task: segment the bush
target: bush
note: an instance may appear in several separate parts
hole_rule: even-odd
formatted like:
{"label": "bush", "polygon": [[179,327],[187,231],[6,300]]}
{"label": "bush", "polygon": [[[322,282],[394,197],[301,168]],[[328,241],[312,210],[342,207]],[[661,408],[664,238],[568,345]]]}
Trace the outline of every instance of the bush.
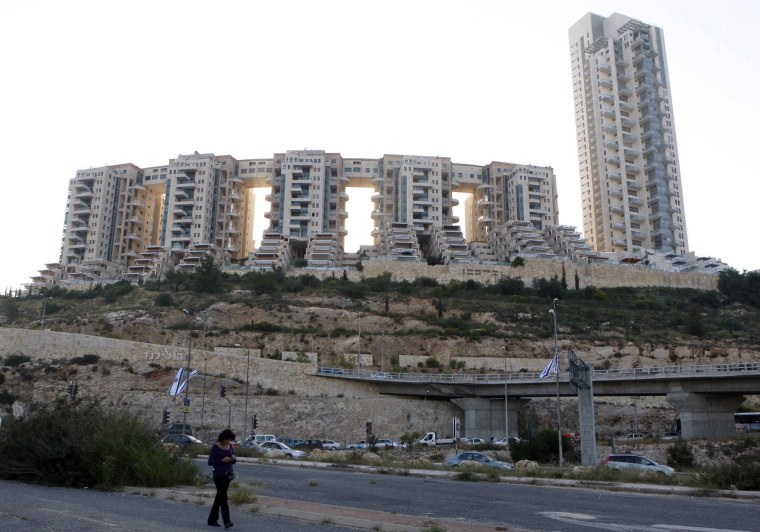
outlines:
{"label": "bush", "polygon": [[[531,440],[510,441],[509,445],[511,457],[515,461],[526,460],[530,460],[542,463],[558,462],[558,438],[557,431],[551,430],[544,430],[539,432]],[[562,437],[563,457],[568,461],[573,461],[574,446],[570,438]]]}
{"label": "bush", "polygon": [[105,302],[110,304],[116,302],[120,296],[130,293],[133,289],[132,285],[127,281],[119,281],[107,286],[103,291],[103,295]]}
{"label": "bush", "polygon": [[702,478],[709,487],[717,489],[744,490],[760,490],[760,449],[756,449],[750,452],[737,456],[733,463],[720,463],[708,466],[702,474]]}
{"label": "bush", "polygon": [[178,460],[165,451],[157,439],[153,428],[130,414],[103,410],[95,403],[70,403],[62,401],[35,412],[23,421],[11,420],[3,429],[4,436],[0,440],[0,456],[13,456],[14,460],[3,460],[0,464],[0,478],[52,485],[86,487],[91,486],[106,489],[126,485],[135,485],[156,487],[178,484],[192,484],[198,479],[199,471],[193,462]]}
{"label": "bush", "polygon": [[10,355],[6,356],[4,361],[4,365],[12,367],[16,367],[31,360],[31,357],[25,355],[21,355],[15,354],[17,355]]}
{"label": "bush", "polygon": [[79,365],[84,365],[97,364],[99,360],[99,356],[92,354],[88,354],[80,357],[75,357],[70,360],[70,364]]}
{"label": "bush", "polygon": [[170,294],[166,293],[161,293],[155,298],[154,302],[154,306],[165,307],[173,306],[174,302]]}
{"label": "bush", "polygon": [[667,465],[674,468],[692,468],[695,464],[695,459],[693,451],[689,443],[685,441],[680,440],[668,447],[666,451],[667,459]]}

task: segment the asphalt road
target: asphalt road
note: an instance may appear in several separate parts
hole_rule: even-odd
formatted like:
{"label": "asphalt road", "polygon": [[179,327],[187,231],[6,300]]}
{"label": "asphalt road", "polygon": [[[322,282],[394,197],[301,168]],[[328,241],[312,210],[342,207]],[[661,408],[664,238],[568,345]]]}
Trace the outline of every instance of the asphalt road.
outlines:
{"label": "asphalt road", "polygon": [[[112,532],[214,530],[206,525],[211,501],[203,505],[184,503],[179,499],[173,501],[157,497],[141,496],[131,494],[80,489],[54,488],[2,481],[0,485],[0,531],[105,531]],[[283,518],[274,518],[249,512],[237,512],[233,506],[230,515],[235,526],[232,530],[265,530],[273,532],[341,532],[355,529],[326,524]]]}
{"label": "asphalt road", "polygon": [[[737,501],[715,498],[617,493],[611,491],[480,482],[363,472],[332,467],[310,468],[265,464],[245,464],[238,462],[236,468],[238,481],[251,487],[263,508],[256,512],[232,506],[232,516],[236,530],[299,531],[352,531],[344,519],[330,517],[330,510],[347,509],[352,517],[366,518],[365,530],[426,530],[425,526],[405,529],[392,525],[401,522],[401,516],[414,516],[417,523],[446,519],[448,524],[436,530],[515,530],[579,532],[593,530],[629,532],[666,531],[709,532],[760,531],[760,505],[755,501]],[[191,496],[198,488],[152,496],[139,496],[129,489],[121,493],[33,486],[12,482],[0,482],[0,530],[95,531],[210,530],[205,524],[211,501],[207,494],[201,498]],[[320,510],[305,521],[274,516],[263,507],[275,501],[316,508]]]}
{"label": "asphalt road", "polygon": [[592,530],[621,531],[659,531],[670,530],[702,532],[760,531],[760,507],[756,501],[736,501],[714,498],[617,493],[611,491],[464,481],[348,471],[333,468],[311,469],[264,465],[237,465],[242,481],[256,482],[256,492],[262,495],[426,517],[449,518],[487,525],[549,531],[559,530],[576,532]]}

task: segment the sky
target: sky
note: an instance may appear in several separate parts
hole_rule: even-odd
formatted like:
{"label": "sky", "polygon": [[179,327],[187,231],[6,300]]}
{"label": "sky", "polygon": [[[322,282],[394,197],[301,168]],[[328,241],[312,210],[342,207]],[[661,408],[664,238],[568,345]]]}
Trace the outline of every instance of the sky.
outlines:
{"label": "sky", "polygon": [[[518,1],[331,1],[160,1],[6,0],[0,4],[0,144],[2,159],[0,226],[0,290],[19,287],[47,263],[58,262],[69,180],[80,169],[132,162],[140,168],[166,164],[171,157],[196,152],[260,159],[290,149],[321,149],[352,157],[380,158],[385,153],[450,157],[455,163],[486,164],[492,160],[552,167],[557,179],[561,224],[582,227],[582,221],[567,29],[589,11],[607,17],[616,11],[664,28],[690,249],[700,255],[717,257],[740,271],[760,268],[756,215],[760,189],[760,175],[750,156],[760,149],[760,4],[752,0]],[[372,208],[355,197],[349,204],[347,252],[369,231],[351,231]]]}

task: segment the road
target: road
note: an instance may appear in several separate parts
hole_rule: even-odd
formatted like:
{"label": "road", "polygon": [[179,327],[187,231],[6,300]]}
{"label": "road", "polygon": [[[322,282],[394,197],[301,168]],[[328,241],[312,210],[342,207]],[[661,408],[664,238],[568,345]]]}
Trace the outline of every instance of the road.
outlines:
{"label": "road", "polygon": [[[260,507],[256,513],[242,507],[231,507],[235,529],[297,532],[311,530],[334,532],[353,530],[347,523],[371,530],[515,530],[576,532],[594,530],[629,532],[665,531],[724,532],[760,530],[760,510],[756,501],[741,501],[713,498],[615,493],[611,491],[480,482],[467,482],[450,479],[350,471],[336,467],[308,468],[263,464],[244,464],[239,462],[236,467],[239,482],[252,487]],[[157,490],[156,496],[139,496],[129,489],[122,493],[30,486],[13,482],[0,482],[0,530],[86,530],[133,531],[159,530],[174,531],[208,529],[205,524],[210,504],[209,492],[213,489],[190,488],[186,492]],[[288,504],[313,511],[300,513],[306,521],[275,516],[267,506],[284,508]],[[435,523],[439,528],[421,526],[422,523]],[[339,517],[350,514],[354,522]],[[415,525],[401,527],[398,522]]]}
{"label": "road", "polygon": [[[55,488],[0,481],[0,531],[95,531],[122,532],[212,530],[206,525],[211,499],[204,505],[184,503],[180,497],[173,501],[156,497],[134,495],[127,492],[121,493],[79,489]],[[317,530],[321,532],[342,532],[356,529],[326,524],[307,522],[284,518],[274,518],[249,512],[238,512],[233,506],[231,517],[236,526],[231,530],[266,530],[270,532],[307,532]]]}
{"label": "road", "polygon": [[237,467],[242,479],[258,482],[258,492],[262,495],[426,517],[457,519],[479,524],[533,530],[558,530],[576,532],[592,530],[619,531],[659,531],[670,530],[703,532],[760,530],[760,509],[756,501],[748,502],[711,498],[614,493],[610,491],[480,482],[468,482],[445,479],[343,471],[335,468],[323,469],[307,469],[262,465]]}

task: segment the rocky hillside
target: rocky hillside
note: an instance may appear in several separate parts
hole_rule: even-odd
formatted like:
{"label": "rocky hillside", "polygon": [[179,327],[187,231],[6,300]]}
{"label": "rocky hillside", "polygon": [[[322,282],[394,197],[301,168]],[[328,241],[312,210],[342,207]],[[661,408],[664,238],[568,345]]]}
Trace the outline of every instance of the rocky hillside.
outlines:
{"label": "rocky hillside", "polygon": [[[557,297],[557,333],[560,350],[570,349],[595,368],[651,366],[667,364],[704,364],[760,360],[760,310],[751,306],[728,302],[717,292],[661,288],[567,290],[557,278],[525,288],[519,280],[505,279],[493,286],[453,282],[443,286],[430,279],[396,283],[386,276],[357,282],[332,279],[321,281],[310,275],[293,278],[272,272],[231,278],[224,277],[211,289],[188,278],[136,288],[121,284],[74,293],[54,289],[43,295],[24,298],[0,298],[1,325],[16,328],[41,328],[183,347],[190,341],[199,349],[240,346],[261,350],[263,357],[279,359],[283,352],[318,353],[320,366],[352,366],[359,352],[363,364],[387,371],[460,371],[476,373],[491,371],[534,371],[543,367],[553,351],[554,323],[549,310]],[[637,424],[641,431],[666,431],[672,429],[673,412],[662,400],[598,400],[600,434],[631,433]],[[5,403],[8,408],[7,394],[30,397],[34,387],[40,388],[47,372],[62,382],[69,378],[58,370],[17,371],[3,368]],[[94,367],[91,377],[106,378],[117,374],[136,381],[127,387],[153,394],[151,379],[163,388],[171,372],[132,374],[124,367]],[[532,423],[550,422],[551,404],[533,401]],[[131,401],[129,392],[113,399],[114,403]],[[573,408],[567,409],[568,424],[573,422]]]}

